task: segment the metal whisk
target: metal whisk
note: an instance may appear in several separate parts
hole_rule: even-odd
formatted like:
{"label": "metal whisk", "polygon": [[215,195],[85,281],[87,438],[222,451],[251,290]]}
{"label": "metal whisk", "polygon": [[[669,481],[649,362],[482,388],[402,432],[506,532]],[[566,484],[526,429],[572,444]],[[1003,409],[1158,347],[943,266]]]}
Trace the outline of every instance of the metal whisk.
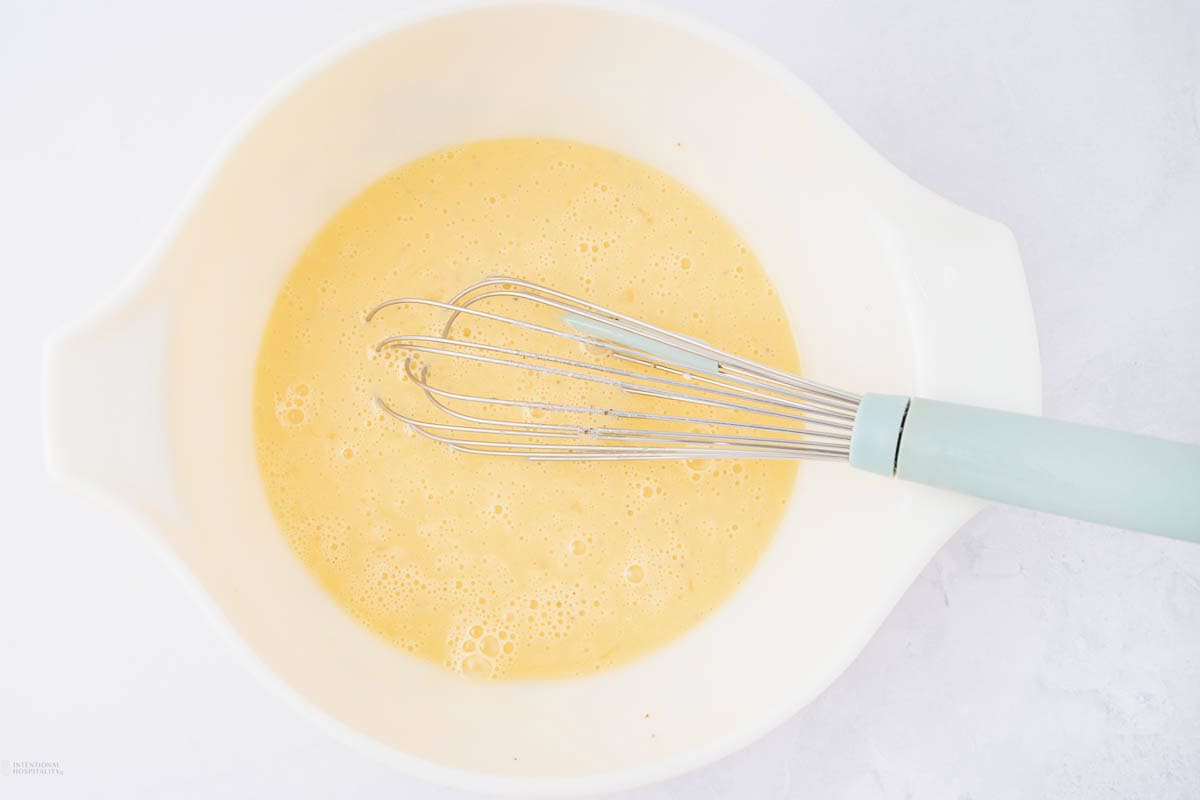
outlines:
{"label": "metal whisk", "polygon": [[[537,460],[621,460],[741,458],[806,458],[848,460],[858,396],[768,367],[598,305],[522,280],[497,276],[472,285],[447,302],[415,298],[388,299],[368,313],[368,322],[386,307],[423,306],[446,310],[448,316],[439,335],[394,335],[379,342],[378,349],[399,348],[407,354],[403,366],[406,376],[421,390],[444,421],[427,420],[400,413],[378,395],[380,408],[422,435],[463,452],[524,457]],[[678,403],[679,414],[653,413],[606,405],[574,405],[464,392],[436,383],[428,365],[417,368],[412,356],[416,354],[521,370],[613,388],[625,396],[639,396]],[[594,349],[596,358],[574,358],[456,338],[456,325],[466,317],[486,320]],[[479,304],[504,297],[552,310],[560,323],[558,328],[480,309]],[[575,424],[482,417],[463,408],[488,407],[573,417]],[[688,430],[688,426],[703,426],[717,431]],[[622,426],[619,421],[639,423],[636,427]]]}
{"label": "metal whisk", "polygon": [[[906,396],[850,393],[764,365],[568,294],[514,277],[493,277],[471,285],[446,302],[417,298],[389,299],[369,311],[368,323],[386,309],[417,306],[446,313],[438,334],[398,334],[379,341],[376,352],[402,351],[404,376],[425,396],[434,418],[403,413],[379,394],[378,407],[417,433],[463,453],[555,461],[682,459],[809,459],[847,461],[855,467],[991,499],[1129,528],[1200,541],[1200,447],[1059,421]],[[523,386],[532,378],[578,389],[579,403],[556,402],[503,393],[504,387]],[[463,369],[516,370],[482,389],[442,380],[442,376],[461,375]],[[546,349],[524,349],[496,343],[506,329],[546,343]],[[467,319],[488,326],[498,334],[492,342],[468,334]],[[515,310],[511,315],[489,310],[499,303]],[[638,397],[657,401],[651,407],[636,408]]]}

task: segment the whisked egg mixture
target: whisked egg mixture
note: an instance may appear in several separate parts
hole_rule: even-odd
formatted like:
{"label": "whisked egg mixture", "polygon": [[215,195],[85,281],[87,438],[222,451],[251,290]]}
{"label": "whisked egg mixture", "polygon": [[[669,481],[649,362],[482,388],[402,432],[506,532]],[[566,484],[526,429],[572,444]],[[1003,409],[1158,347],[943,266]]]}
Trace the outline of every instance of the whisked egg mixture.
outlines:
{"label": "whisked egg mixture", "polygon": [[[686,187],[639,162],[597,147],[557,140],[514,139],[478,143],[433,153],[389,173],[346,205],[313,240],[287,278],[270,316],[259,353],[253,401],[257,454],[269,504],[292,548],[320,583],[358,620],[399,647],[472,678],[540,679],[585,675],[626,661],[680,635],[726,599],[752,568],[777,526],[794,482],[796,465],[783,461],[539,462],[463,454],[418,436],[377,408],[376,392],[401,412],[429,418],[430,404],[403,374],[404,354],[374,348],[388,334],[437,331],[445,316],[406,309],[364,324],[365,312],[384,299],[405,295],[444,300],[481,278],[500,273],[537,281],[795,373],[797,356],[783,307],[751,251],[728,223]],[[583,387],[525,383],[518,372],[456,375],[493,395],[530,396],[546,402],[581,402]],[[463,321],[458,334],[508,346],[537,349],[536,335]],[[637,398],[638,410],[667,412],[661,399]],[[450,374],[429,363],[432,376]]]}

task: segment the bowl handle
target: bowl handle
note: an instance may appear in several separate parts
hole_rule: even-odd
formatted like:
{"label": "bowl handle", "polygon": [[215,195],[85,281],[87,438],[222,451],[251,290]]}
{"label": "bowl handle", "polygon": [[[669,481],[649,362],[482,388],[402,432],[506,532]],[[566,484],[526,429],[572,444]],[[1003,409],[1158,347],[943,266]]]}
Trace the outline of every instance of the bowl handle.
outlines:
{"label": "bowl handle", "polygon": [[161,287],[147,286],[92,320],[52,337],[45,347],[44,366],[45,453],[49,470],[54,477],[86,493],[102,493],[149,517],[176,516],[167,419],[167,366],[172,294]]}

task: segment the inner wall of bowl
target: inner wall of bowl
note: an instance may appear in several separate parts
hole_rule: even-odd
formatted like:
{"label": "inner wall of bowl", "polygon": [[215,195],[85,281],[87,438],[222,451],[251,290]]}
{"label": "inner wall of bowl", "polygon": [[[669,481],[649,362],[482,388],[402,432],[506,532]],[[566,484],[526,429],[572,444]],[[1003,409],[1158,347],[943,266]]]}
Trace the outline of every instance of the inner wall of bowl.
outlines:
{"label": "inner wall of bowl", "polygon": [[172,542],[250,648],[295,691],[345,726],[419,760],[476,772],[523,776],[569,776],[629,769],[723,743],[788,712],[820,690],[852,657],[879,616],[880,591],[899,591],[885,567],[895,524],[910,500],[905,489],[831,464],[803,465],[790,511],[764,560],[733,599],[686,637],[638,662],[592,678],[548,684],[474,685],[398,652],[354,623],[315,585],[277,532],[261,491],[253,453],[250,405],[254,361],[267,314],[284,276],[310,237],[336,209],[372,180],[401,163],[449,144],[505,136],[558,136],[607,146],[664,170],[696,190],[730,219],[754,247],[788,306],[807,374],[848,389],[907,390],[913,382],[913,351],[906,310],[897,293],[897,250],[871,234],[869,202],[855,183],[864,166],[822,106],[726,48],[647,18],[583,8],[534,6],[474,10],[420,23],[377,39],[332,64],[273,107],[230,155],[163,266],[186,274],[173,350],[171,417],[178,486],[187,521]]}

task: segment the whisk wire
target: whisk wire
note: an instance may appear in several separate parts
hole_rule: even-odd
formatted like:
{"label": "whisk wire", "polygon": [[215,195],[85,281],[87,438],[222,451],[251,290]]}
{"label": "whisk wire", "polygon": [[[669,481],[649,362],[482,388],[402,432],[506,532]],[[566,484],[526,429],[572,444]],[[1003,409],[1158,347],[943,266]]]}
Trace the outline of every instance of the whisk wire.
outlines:
{"label": "whisk wire", "polygon": [[[471,285],[446,302],[419,298],[393,298],[368,311],[368,323],[387,307],[420,306],[449,312],[439,335],[405,334],[386,337],[375,346],[380,352],[393,347],[405,353],[404,376],[422,392],[432,408],[454,422],[427,420],[402,413],[377,394],[376,401],[382,410],[417,433],[460,452],[513,456],[536,460],[608,460],[762,458],[847,460],[858,396],[745,359],[702,342],[569,295],[516,278],[492,277]],[[431,383],[429,365],[414,370],[416,354],[492,369],[520,370],[523,374],[617,390],[622,396],[645,397],[707,412],[667,413],[612,406],[549,402],[528,398],[501,397]],[[627,369],[544,352],[454,338],[455,323],[463,315],[574,343],[643,370]],[[474,307],[479,303],[503,300],[534,304],[558,313],[559,328]],[[526,414],[524,421],[485,416],[455,408],[451,403],[477,405],[485,415],[504,408]],[[597,422],[602,419],[625,420],[654,427],[615,427]],[[577,425],[560,420],[579,418],[589,422]],[[536,421],[538,415],[561,421]]]}

